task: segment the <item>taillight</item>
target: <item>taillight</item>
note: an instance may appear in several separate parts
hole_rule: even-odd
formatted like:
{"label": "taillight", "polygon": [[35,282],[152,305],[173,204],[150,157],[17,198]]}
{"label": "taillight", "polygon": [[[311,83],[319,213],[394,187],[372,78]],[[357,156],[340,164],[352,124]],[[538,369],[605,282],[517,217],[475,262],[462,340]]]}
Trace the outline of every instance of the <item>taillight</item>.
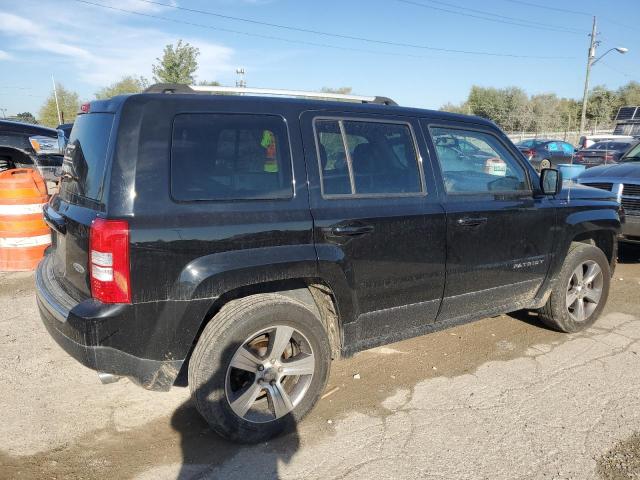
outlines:
{"label": "taillight", "polygon": [[90,103],[88,102],[84,103],[83,103],[80,108],[80,113],[89,113],[90,109]]}
{"label": "taillight", "polygon": [[89,251],[90,276],[92,297],[104,303],[131,303],[129,253],[129,229],[127,221],[96,218],[92,223],[90,232]]}
{"label": "taillight", "polygon": [[526,157],[529,157],[529,159],[533,158],[535,155],[535,150],[531,149],[527,150],[526,150],[523,152]]}

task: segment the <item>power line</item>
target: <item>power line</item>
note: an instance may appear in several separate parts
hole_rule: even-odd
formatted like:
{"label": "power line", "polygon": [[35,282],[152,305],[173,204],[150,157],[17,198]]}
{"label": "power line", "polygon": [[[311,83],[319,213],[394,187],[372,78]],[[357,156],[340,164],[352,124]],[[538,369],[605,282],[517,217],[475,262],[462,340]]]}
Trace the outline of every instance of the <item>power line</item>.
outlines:
{"label": "power line", "polygon": [[502,0],[507,2],[529,6],[544,9],[573,14],[591,17],[593,14],[586,12],[567,9],[556,7],[552,7],[545,5],[543,5],[532,2],[521,0]]}
{"label": "power line", "polygon": [[614,67],[613,67],[605,62],[601,61],[600,64],[603,65],[611,70],[620,74],[626,77],[630,78],[634,78],[633,76],[621,70]]}
{"label": "power line", "polygon": [[[433,3],[478,13],[485,15],[508,20],[512,20],[523,24],[523,26],[534,25],[538,25],[544,27],[565,30],[569,33],[584,33],[580,30],[575,28],[569,28],[558,25],[534,21],[527,19],[507,16],[463,6],[447,2],[436,0],[425,0],[429,3]],[[537,28],[536,26],[531,28]]]}
{"label": "power line", "polygon": [[[505,18],[509,18],[513,19],[513,17],[507,17],[495,18],[457,11],[445,8],[438,7],[411,0],[396,0],[402,3],[420,7],[454,14],[469,17],[502,24],[514,25],[523,28],[532,28],[538,30],[546,30],[560,33],[581,34],[580,32],[559,27],[548,26],[544,24],[536,25],[537,26],[532,25],[526,20],[514,19],[519,21],[517,22],[505,20]],[[490,13],[479,11],[486,15],[495,15]],[[472,9],[468,9],[466,10],[479,12],[478,10]],[[445,4],[445,2],[433,2],[436,3]],[[462,8],[464,7],[459,7],[455,6],[455,8]]]}
{"label": "power line", "polygon": [[[219,31],[266,39],[282,41],[290,43],[335,49],[396,56],[408,56],[416,58],[425,58],[420,56],[403,53],[382,52],[307,41],[303,40],[297,40],[281,37],[237,30],[170,18],[158,15],[134,11],[84,0],[72,0],[77,2],[102,8],[144,17],[157,19],[174,23],[182,24]],[[339,38],[391,46],[420,49],[444,53],[451,53],[488,56],[531,59],[573,59],[576,57],[550,56],[533,56],[483,51],[465,50],[435,47],[423,45],[388,41],[355,36],[322,32],[323,35],[334,36]],[[191,9],[195,13],[204,14],[208,12]],[[260,22],[244,19],[254,24]],[[321,33],[314,31],[308,31],[304,33]],[[163,4],[169,8],[173,5]],[[296,27],[286,27],[290,29],[296,29]],[[222,14],[213,14],[218,17]],[[157,4],[161,2],[152,2]]]}
{"label": "power line", "polygon": [[[577,15],[584,16],[593,16],[597,14],[591,12],[587,12],[568,9],[561,8],[557,7],[553,7],[532,2],[521,0],[502,0],[504,1],[516,4],[519,4],[542,9]],[[640,31],[637,27],[630,25],[622,23],[618,21],[604,16],[596,15],[601,19],[613,24],[636,31],[636,32]]]}
{"label": "power line", "polygon": [[[136,0],[145,3],[185,11],[213,16],[220,18],[283,29],[301,32],[347,39],[362,40],[362,38],[343,34],[332,33],[280,24],[272,23],[223,14],[206,10],[190,8],[177,5],[169,4],[155,0]],[[504,19],[520,21],[519,26],[531,28],[538,28],[529,24],[539,22],[531,22],[527,20],[504,16],[460,6],[434,0],[428,0],[434,3],[438,3],[466,10],[474,11]],[[550,25],[539,23],[540,27],[551,30],[559,29],[559,31],[570,33],[583,33],[578,31],[572,32],[567,31],[564,27]],[[459,13],[463,15],[463,13],[444,10],[453,13]]]}

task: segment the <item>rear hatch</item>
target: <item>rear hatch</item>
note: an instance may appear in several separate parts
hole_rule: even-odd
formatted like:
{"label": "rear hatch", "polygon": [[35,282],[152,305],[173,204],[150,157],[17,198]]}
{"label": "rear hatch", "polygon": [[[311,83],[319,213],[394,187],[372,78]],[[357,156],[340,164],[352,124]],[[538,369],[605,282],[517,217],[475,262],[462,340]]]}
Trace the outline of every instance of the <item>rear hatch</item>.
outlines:
{"label": "rear hatch", "polygon": [[45,209],[45,216],[52,229],[52,266],[54,275],[61,287],[75,299],[81,301],[91,296],[88,259],[90,229],[92,222],[100,212],[105,212],[105,197],[104,187],[115,115],[111,113],[98,112],[78,115],[65,150],[59,192]]}

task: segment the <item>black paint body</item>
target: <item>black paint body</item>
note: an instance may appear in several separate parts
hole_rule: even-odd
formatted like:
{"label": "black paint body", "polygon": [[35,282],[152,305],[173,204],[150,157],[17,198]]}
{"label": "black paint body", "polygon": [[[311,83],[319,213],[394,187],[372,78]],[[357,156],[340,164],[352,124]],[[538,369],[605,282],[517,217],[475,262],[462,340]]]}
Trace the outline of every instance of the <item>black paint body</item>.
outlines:
{"label": "black paint body", "polygon": [[[312,284],[323,284],[331,290],[338,312],[340,348],[344,354],[492,314],[542,305],[572,240],[595,230],[613,238],[619,228],[618,205],[609,193],[576,185],[552,198],[541,195],[535,170],[495,125],[483,119],[440,112],[381,105],[231,96],[143,94],[92,103],[91,112],[111,112],[115,115],[101,200],[83,203],[54,197],[46,210],[56,241],[37,273],[38,301],[46,327],[64,348],[83,363],[100,371],[129,376],[148,388],[163,389],[171,385],[205,323],[226,299],[270,289],[289,289]],[[269,200],[176,202],[170,195],[170,145],[173,118],[178,114],[198,112],[271,114],[284,117],[288,130],[296,191],[291,199]],[[419,195],[352,198],[323,198],[312,121],[317,115],[401,121],[411,125],[422,163],[425,192]],[[522,164],[532,190],[511,195],[446,196],[435,149],[426,127],[431,124],[471,128],[494,133]],[[129,221],[132,300],[130,305],[104,305],[90,298],[88,274],[71,268],[72,263],[87,267],[88,229],[95,216]],[[371,231],[359,236],[334,236],[334,226],[366,227]],[[474,226],[460,226],[458,219],[480,216],[487,222]]]}

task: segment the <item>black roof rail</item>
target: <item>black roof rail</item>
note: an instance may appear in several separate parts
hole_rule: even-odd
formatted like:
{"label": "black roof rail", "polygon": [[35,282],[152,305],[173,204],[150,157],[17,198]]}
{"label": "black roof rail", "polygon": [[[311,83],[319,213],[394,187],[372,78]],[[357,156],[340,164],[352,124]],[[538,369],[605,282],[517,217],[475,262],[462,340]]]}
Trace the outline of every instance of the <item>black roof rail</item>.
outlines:
{"label": "black roof rail", "polygon": [[378,96],[367,96],[347,94],[292,90],[242,87],[208,86],[159,83],[147,88],[143,93],[158,93],[173,94],[200,93],[253,95],[276,96],[281,96],[318,99],[379,104],[396,106],[398,104],[388,97]]}

